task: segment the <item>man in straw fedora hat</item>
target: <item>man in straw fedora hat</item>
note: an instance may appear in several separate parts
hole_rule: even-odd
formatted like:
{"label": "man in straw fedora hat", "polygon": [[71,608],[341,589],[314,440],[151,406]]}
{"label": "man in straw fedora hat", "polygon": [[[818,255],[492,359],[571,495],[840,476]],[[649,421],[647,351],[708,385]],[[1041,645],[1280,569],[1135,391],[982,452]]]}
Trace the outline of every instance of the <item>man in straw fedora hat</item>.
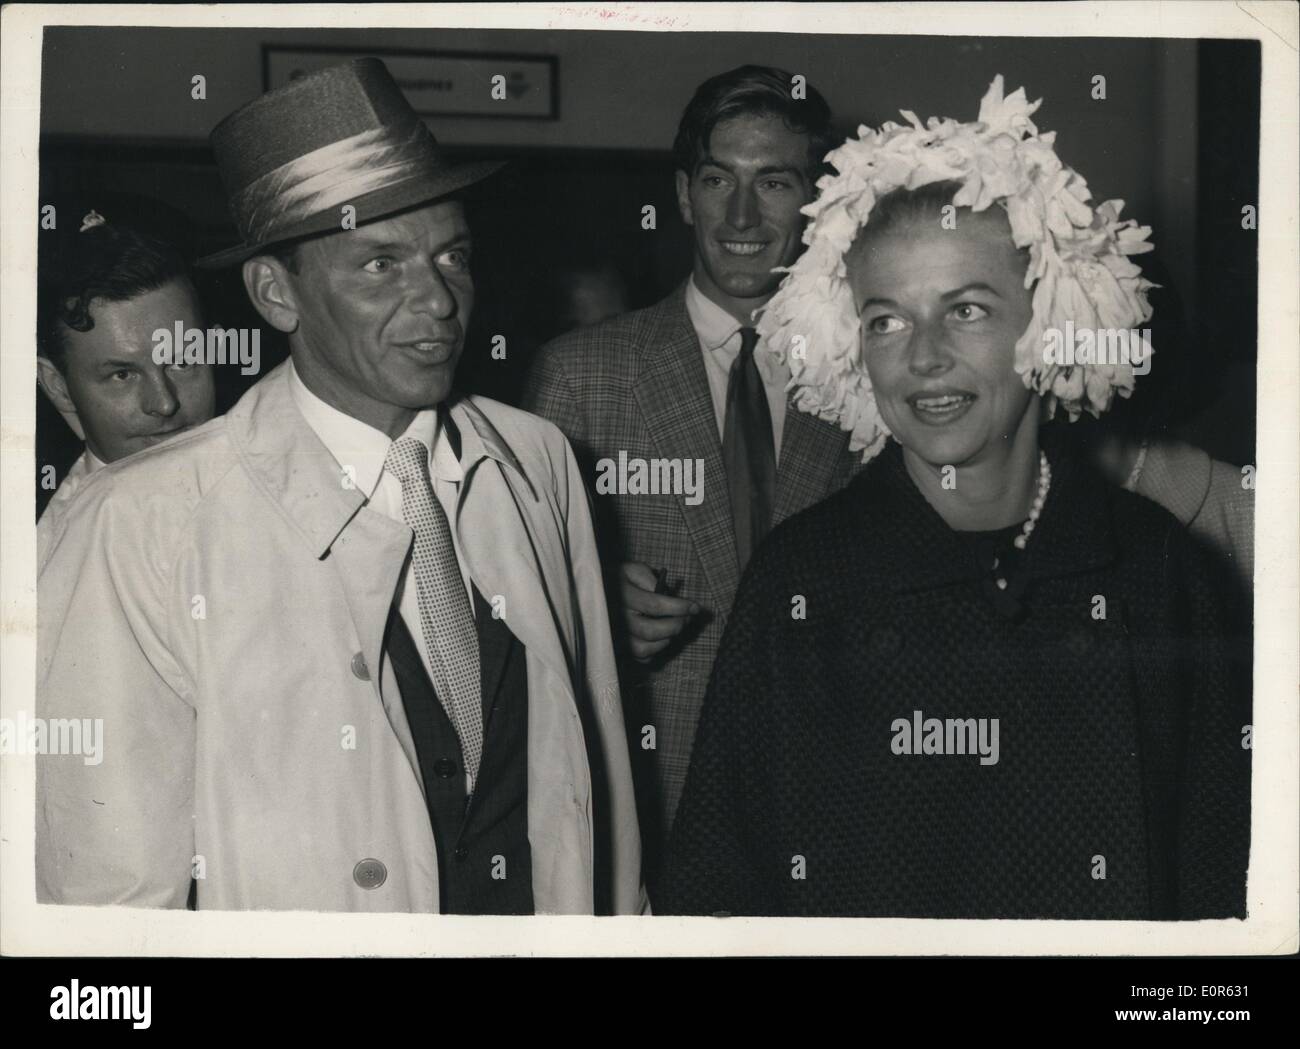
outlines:
{"label": "man in straw fedora hat", "polygon": [[561,431],[532,415],[451,388],[473,301],[469,231],[459,193],[498,165],[451,165],[379,60],[363,59],[320,70],[241,107],[210,136],[242,243],[202,264],[241,264],[245,288],[264,320],[288,335],[292,359],[263,378],[225,417],[96,474],[54,536],[39,575],[38,713],[45,718],[103,718],[103,761],[47,755],[38,766],[36,882],[41,901],[184,907],[193,878],[199,908],[476,913],[637,913],[644,909],[638,833],[616,671],[585,489]]}

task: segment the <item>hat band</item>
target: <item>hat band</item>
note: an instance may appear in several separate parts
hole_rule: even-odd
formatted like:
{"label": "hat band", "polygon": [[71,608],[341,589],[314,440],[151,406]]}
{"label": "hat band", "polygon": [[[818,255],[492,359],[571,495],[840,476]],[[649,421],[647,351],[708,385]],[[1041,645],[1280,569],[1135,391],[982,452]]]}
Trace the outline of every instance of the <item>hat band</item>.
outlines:
{"label": "hat band", "polygon": [[247,244],[266,243],[305,220],[375,190],[404,180],[429,168],[432,158],[432,137],[425,126],[418,121],[402,131],[386,126],[367,130],[300,156],[261,176],[234,195],[230,210],[241,219]]}

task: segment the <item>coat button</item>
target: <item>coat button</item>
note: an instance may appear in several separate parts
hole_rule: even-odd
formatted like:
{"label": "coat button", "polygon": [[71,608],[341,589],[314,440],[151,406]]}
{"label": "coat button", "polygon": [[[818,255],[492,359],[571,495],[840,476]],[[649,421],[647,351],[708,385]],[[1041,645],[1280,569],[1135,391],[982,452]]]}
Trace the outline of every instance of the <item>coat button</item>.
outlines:
{"label": "coat button", "polygon": [[883,626],[870,630],[866,646],[868,656],[875,660],[885,660],[890,659],[897,655],[903,646],[903,637],[898,631],[891,627]]}
{"label": "coat button", "polygon": [[358,652],[352,657],[351,664],[351,670],[354,676],[364,681],[370,680],[370,674],[363,653]]}
{"label": "coat button", "polygon": [[387,873],[385,865],[377,859],[367,858],[358,862],[354,868],[353,874],[354,880],[361,888],[369,890],[379,888],[386,881]]}
{"label": "coat button", "polygon": [[448,758],[441,758],[434,761],[433,770],[437,776],[444,779],[449,779],[453,777],[457,770],[455,762]]}

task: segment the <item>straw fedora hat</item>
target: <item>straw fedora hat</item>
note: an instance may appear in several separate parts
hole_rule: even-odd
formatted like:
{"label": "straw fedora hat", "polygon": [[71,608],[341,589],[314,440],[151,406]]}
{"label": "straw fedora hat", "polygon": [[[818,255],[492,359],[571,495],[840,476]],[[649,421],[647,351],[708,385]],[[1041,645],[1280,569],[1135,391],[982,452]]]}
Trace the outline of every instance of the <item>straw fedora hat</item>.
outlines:
{"label": "straw fedora hat", "polygon": [[318,70],[265,94],[224,118],[209,135],[240,244],[198,260],[201,267],[216,268],[241,262],[273,245],[306,236],[342,229],[342,206],[354,206],[357,225],[426,203],[478,182],[502,167],[504,162],[451,163],[431,132],[413,110],[384,64],[376,58],[361,58]]}

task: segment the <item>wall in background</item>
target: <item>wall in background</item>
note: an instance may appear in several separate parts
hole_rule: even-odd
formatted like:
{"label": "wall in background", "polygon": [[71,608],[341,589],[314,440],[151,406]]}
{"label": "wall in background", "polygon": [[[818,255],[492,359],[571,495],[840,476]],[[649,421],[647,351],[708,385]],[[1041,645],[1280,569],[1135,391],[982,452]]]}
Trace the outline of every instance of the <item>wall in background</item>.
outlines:
{"label": "wall in background", "polygon": [[[982,94],[995,74],[1004,73],[1009,89],[1024,85],[1031,98],[1044,97],[1039,126],[1059,129],[1058,152],[1087,174],[1098,198],[1122,196],[1139,216],[1181,241],[1171,258],[1186,257],[1195,247],[1170,219],[1194,211],[1196,42],[1111,39],[1004,39],[819,35],[490,30],[314,30],[56,28],[47,31],[42,86],[42,127],[44,134],[200,145],[220,118],[263,91],[262,44],[554,54],[559,60],[559,120],[550,121],[439,117],[430,121],[442,142],[499,148],[668,149],[683,107],[701,79],[749,61],[804,73],[827,97],[846,133],[861,123],[898,119],[898,109],[973,120]],[[200,72],[207,78],[207,101],[190,99],[190,78]],[[1092,99],[1092,77],[1106,77],[1106,100]]]}

